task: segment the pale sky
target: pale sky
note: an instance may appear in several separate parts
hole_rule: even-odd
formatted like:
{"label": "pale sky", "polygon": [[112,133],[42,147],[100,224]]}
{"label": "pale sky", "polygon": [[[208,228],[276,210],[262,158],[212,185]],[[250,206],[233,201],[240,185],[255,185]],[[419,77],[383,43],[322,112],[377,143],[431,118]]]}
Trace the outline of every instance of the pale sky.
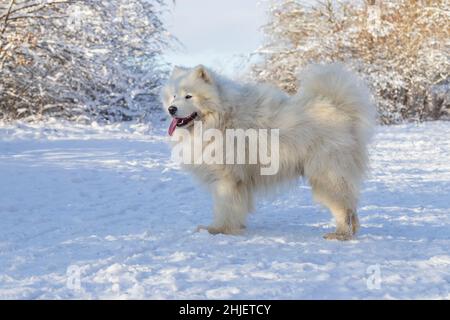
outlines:
{"label": "pale sky", "polygon": [[212,67],[218,71],[228,73],[232,73],[240,70],[246,57],[257,49],[262,43],[263,35],[260,27],[266,22],[266,14],[267,2],[258,0],[176,0],[176,4],[169,3],[169,13],[165,15],[164,20],[168,29],[185,47],[177,52],[168,54],[165,60],[176,65],[191,66],[202,64]]}

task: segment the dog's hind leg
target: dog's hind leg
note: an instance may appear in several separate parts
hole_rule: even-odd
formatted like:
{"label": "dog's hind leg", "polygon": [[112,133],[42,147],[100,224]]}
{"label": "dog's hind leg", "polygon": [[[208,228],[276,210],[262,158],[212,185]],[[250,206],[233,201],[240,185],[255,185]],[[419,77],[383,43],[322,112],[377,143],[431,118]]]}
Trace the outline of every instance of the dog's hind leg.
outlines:
{"label": "dog's hind leg", "polygon": [[327,184],[322,183],[313,180],[311,184],[313,190],[314,198],[319,202],[326,206],[330,210],[336,221],[336,231],[331,233],[325,234],[323,238],[330,240],[334,239],[339,240],[350,240],[356,232],[359,227],[359,222],[354,208],[355,199],[346,187]]}
{"label": "dog's hind leg", "polygon": [[237,182],[231,179],[218,180],[213,193],[214,197],[214,221],[212,225],[208,226],[198,226],[197,231],[204,229],[213,234],[241,234],[245,228],[246,219],[253,206],[253,196],[250,189],[242,182]]}
{"label": "dog's hind leg", "polygon": [[352,232],[354,236],[359,230],[360,226],[358,215],[356,211],[353,211],[352,214],[351,218]]}
{"label": "dog's hind leg", "polygon": [[331,207],[329,208],[333,215],[336,221],[336,231],[334,232],[328,233],[324,235],[324,238],[328,240],[339,240],[343,241],[352,239],[353,233],[351,229],[351,223],[352,211],[346,209],[342,207]]}

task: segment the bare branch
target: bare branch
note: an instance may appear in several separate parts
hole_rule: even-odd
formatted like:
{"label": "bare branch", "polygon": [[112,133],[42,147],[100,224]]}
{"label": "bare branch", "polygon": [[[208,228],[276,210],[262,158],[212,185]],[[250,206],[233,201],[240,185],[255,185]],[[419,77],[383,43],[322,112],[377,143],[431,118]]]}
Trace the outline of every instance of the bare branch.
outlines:
{"label": "bare branch", "polygon": [[8,19],[11,13],[13,7],[15,3],[15,0],[11,0],[9,5],[8,10],[4,18],[4,25],[2,30],[0,34],[3,35],[7,27],[8,21]]}

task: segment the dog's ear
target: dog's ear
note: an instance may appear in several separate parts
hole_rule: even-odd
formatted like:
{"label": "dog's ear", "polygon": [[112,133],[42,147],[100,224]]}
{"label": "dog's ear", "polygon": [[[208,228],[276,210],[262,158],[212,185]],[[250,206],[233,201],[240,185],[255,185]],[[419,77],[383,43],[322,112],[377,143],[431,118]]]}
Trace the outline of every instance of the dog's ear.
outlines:
{"label": "dog's ear", "polygon": [[174,66],[174,67],[171,74],[171,78],[175,78],[179,76],[183,73],[187,71],[188,69],[184,67],[178,66]]}
{"label": "dog's ear", "polygon": [[197,78],[202,80],[209,84],[211,84],[213,83],[213,79],[208,70],[203,65],[199,65],[194,68],[194,73]]}

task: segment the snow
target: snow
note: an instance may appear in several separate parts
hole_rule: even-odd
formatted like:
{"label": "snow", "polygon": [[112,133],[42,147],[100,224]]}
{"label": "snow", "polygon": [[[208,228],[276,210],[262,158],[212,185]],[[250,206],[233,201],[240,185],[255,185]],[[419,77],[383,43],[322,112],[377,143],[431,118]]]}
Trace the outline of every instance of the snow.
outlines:
{"label": "snow", "polygon": [[141,299],[304,299],[333,298],[450,299],[450,122],[439,122],[380,127],[371,148],[371,176],[364,185],[359,212],[362,226],[359,236],[350,242],[326,241],[321,237],[334,226],[330,214],[312,202],[309,187],[301,182],[293,189],[260,201],[256,213],[251,216],[246,233],[241,236],[210,235],[206,232],[194,233],[197,224],[208,224],[212,217],[210,196],[171,160],[164,130],[142,125],[87,126],[58,122],[36,124],[17,123],[0,125],[0,299],[73,299],[86,298]]}

